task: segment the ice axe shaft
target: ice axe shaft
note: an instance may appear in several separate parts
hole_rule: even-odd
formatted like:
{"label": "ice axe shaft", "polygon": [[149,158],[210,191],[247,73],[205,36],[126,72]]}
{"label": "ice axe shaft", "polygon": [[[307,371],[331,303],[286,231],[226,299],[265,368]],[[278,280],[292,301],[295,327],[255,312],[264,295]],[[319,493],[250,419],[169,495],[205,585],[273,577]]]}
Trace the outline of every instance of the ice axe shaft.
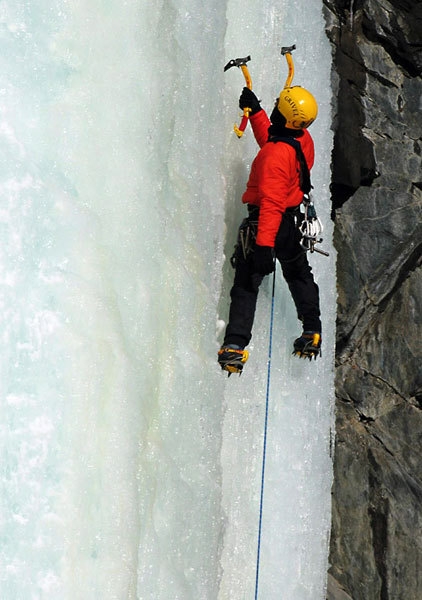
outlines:
{"label": "ice axe shaft", "polygon": [[296,45],[293,45],[288,47],[286,46],[281,48],[281,55],[284,55],[286,58],[288,66],[288,75],[285,83],[284,88],[290,87],[294,76],[294,65],[292,57],[291,52],[296,49]]}
{"label": "ice axe shaft", "polygon": [[[235,66],[241,69],[245,79],[246,85],[249,89],[252,89],[252,80],[246,63],[252,59],[248,56],[244,58],[233,59],[228,62],[224,68],[224,72],[225,71],[234,66]],[[238,127],[235,123],[234,130],[239,139],[243,134],[246,128],[251,110],[248,106],[243,109],[243,116],[241,122]]]}

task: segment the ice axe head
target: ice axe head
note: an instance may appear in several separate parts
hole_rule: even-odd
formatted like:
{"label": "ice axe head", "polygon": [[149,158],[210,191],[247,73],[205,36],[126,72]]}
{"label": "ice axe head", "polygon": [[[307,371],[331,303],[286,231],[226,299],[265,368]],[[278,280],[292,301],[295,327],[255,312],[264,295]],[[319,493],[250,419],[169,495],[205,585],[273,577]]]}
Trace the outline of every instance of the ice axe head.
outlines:
{"label": "ice axe head", "polygon": [[250,89],[252,89],[252,82],[246,63],[250,61],[251,59],[250,55],[243,58],[239,58],[233,59],[228,62],[224,68],[224,71],[226,71],[232,67],[239,67],[242,71],[246,82],[246,86]]}
{"label": "ice axe head", "polygon": [[233,59],[228,62],[224,68],[224,71],[226,71],[230,68],[235,66],[240,67],[244,65],[251,60],[251,56],[248,56],[244,58],[239,58]]}

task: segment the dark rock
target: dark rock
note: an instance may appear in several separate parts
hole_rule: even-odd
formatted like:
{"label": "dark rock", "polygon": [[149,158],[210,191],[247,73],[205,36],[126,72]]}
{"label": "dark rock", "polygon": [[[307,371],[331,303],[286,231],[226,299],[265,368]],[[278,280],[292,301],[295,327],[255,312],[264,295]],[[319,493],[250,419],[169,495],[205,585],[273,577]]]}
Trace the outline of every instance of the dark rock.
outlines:
{"label": "dark rock", "polygon": [[350,596],[343,590],[339,584],[331,574],[328,574],[327,598],[327,600],[352,600]]}
{"label": "dark rock", "polygon": [[325,0],[325,11],[328,36],[333,46],[333,84],[337,94],[332,170],[332,197],[335,226],[334,241],[338,253],[337,266],[338,295],[336,373],[337,422],[328,600],[420,600],[422,596],[422,442],[422,286],[421,254],[422,244],[422,3],[413,1],[361,0]]}

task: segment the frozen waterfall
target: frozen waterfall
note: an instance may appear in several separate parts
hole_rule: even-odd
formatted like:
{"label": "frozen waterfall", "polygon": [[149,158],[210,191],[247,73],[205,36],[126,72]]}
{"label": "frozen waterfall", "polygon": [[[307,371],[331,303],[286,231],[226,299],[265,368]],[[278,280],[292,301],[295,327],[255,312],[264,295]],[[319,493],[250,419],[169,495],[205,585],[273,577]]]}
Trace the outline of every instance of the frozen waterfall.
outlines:
{"label": "frozen waterfall", "polygon": [[249,127],[241,141],[233,134],[233,124],[239,121],[238,97],[245,82],[239,69],[222,72],[227,60],[250,54],[253,86],[268,109],[286,80],[287,68],[279,47],[296,43],[294,84],[306,85],[319,101],[319,117],[311,128],[317,156],[313,172],[314,200],[325,227],[323,248],[330,251],[329,259],[313,253],[310,259],[320,288],[324,330],[322,359],[310,363],[291,357],[292,340],[301,331],[287,287],[277,272],[259,594],[262,600],[324,600],[330,524],[331,432],[333,425],[333,354],[336,298],[329,199],[331,136],[330,47],[325,35],[321,1],[223,1],[53,0],[0,3],[1,40],[0,99],[0,267],[2,327],[0,448],[2,458],[0,530],[0,587],[2,600],[247,600],[254,596],[271,292],[270,278],[262,284],[249,360],[241,377],[226,377],[217,366],[216,355],[227,314],[233,273],[229,263],[238,225],[245,214],[240,199],[257,147]]}

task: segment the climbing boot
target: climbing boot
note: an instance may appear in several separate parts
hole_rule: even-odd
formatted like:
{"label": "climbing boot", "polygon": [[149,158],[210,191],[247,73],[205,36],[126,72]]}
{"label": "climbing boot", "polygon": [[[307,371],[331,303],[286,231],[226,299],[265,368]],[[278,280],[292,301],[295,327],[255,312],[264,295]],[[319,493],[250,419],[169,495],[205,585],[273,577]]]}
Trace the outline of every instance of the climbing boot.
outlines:
{"label": "climbing boot", "polygon": [[218,362],[223,370],[227,371],[229,376],[233,373],[239,373],[239,375],[242,373],[243,367],[249,356],[248,351],[243,349],[238,346],[230,345],[222,346],[218,353]]}
{"label": "climbing boot", "polygon": [[315,359],[320,354],[321,350],[321,334],[318,332],[308,331],[304,331],[301,336],[294,341],[294,347],[293,354],[301,358],[309,358],[309,360]]}

